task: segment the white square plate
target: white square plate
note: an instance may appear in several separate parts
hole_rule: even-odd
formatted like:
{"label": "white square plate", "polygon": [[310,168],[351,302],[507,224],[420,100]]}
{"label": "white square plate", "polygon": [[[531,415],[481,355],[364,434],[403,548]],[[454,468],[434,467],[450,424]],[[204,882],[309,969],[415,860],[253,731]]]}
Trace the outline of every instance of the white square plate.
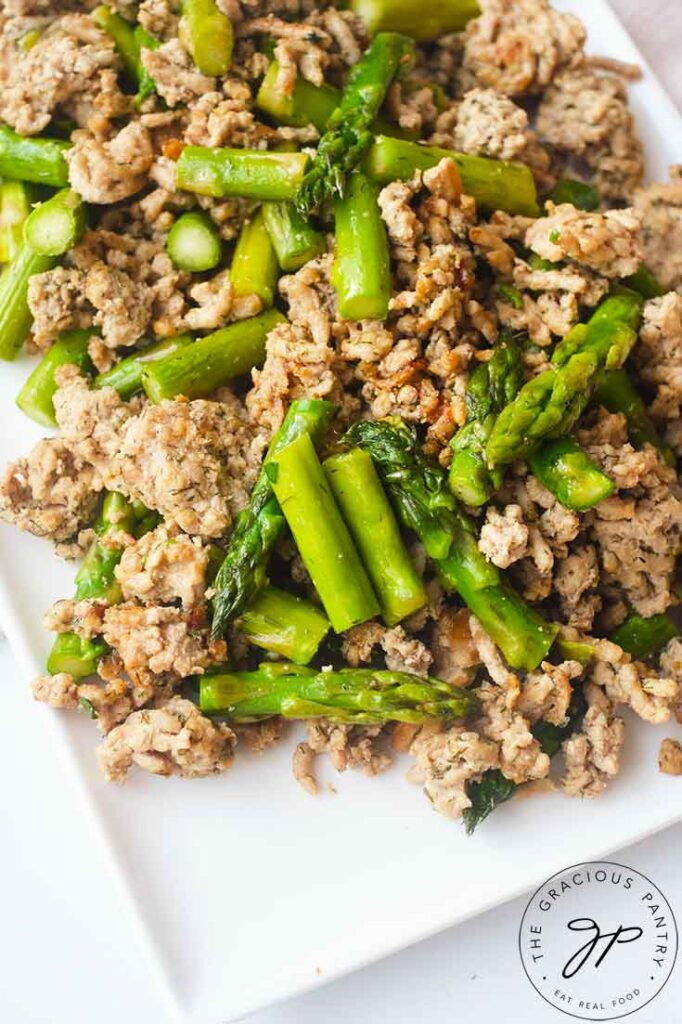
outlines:
{"label": "white square plate", "polygon": [[[404,781],[405,762],[373,781],[353,772],[334,779],[339,794],[309,798],[292,780],[289,763],[296,735],[259,757],[240,751],[234,769],[224,776],[192,783],[157,779],[135,770],[123,788],[104,785],[92,756],[97,734],[85,719],[35,708],[48,719],[49,734],[60,746],[109,861],[112,883],[119,886],[154,970],[178,1018],[189,1024],[223,1023],[356,968],[520,894],[565,865],[602,855],[682,818],[682,795],[656,768],[657,745],[666,731],[630,722],[622,774],[598,802],[576,802],[551,794],[504,806],[469,840],[457,825],[434,814],[419,789]],[[27,681],[42,670],[49,641],[40,624],[52,600],[72,592],[73,568],[61,563],[42,542],[5,527],[0,530],[0,617]],[[649,178],[665,179],[668,164],[682,161],[682,132],[677,111],[647,68],[645,80],[632,88],[632,103],[647,152]],[[13,399],[28,371],[28,359],[0,367],[0,428],[2,463],[29,449],[41,433],[16,410]],[[604,0],[562,0],[557,6],[577,12],[588,25],[590,51],[644,65],[640,55]]]}

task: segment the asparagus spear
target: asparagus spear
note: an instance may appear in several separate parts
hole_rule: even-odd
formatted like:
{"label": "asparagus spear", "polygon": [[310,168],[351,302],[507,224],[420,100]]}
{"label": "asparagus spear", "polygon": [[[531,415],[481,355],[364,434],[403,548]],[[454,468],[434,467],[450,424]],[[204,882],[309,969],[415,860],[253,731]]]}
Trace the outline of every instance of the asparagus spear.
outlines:
{"label": "asparagus spear", "polygon": [[51,269],[56,264],[56,259],[36,252],[24,241],[19,247],[12,261],[7,264],[0,275],[0,358],[9,361],[13,360],[31,328],[32,319],[27,300],[29,280],[33,276]]}
{"label": "asparagus spear", "polygon": [[75,364],[83,373],[92,374],[92,366],[88,353],[88,345],[95,332],[87,329],[66,332],[60,335],[29,376],[16,399],[16,404],[24,413],[42,426],[56,427],[53,403],[53,397],[57,387],[54,377],[56,369],[62,365]]}
{"label": "asparagus spear", "polygon": [[568,203],[579,209],[587,211],[593,211],[599,208],[601,200],[598,190],[591,185],[577,179],[559,179],[547,197],[557,205]]}
{"label": "asparagus spear", "polygon": [[325,133],[320,140],[316,156],[299,189],[295,199],[298,210],[303,216],[307,216],[327,199],[344,194],[346,175],[355,168],[371,143],[370,127],[384,101],[388,88],[395,77],[410,71],[414,63],[414,44],[408,37],[393,33],[379,33],[361,59],[350,71],[339,107],[330,116]]}
{"label": "asparagus spear", "polygon": [[280,69],[277,61],[272,61],[257,93],[255,106],[281,124],[292,127],[303,128],[311,124],[320,132],[324,131],[331,115],[338,106],[341,99],[341,92],[329,85],[316,86],[298,74],[292,93],[284,93],[279,84]]}
{"label": "asparagus spear", "polygon": [[60,188],[68,186],[68,167],[64,155],[71,145],[68,141],[44,137],[25,137],[19,135],[6,125],[0,125],[0,177]]}
{"label": "asparagus spear", "polygon": [[131,81],[137,88],[135,102],[138,107],[156,88],[155,82],[146,70],[141,59],[141,49],[157,49],[160,45],[159,41],[149,34],[139,25],[132,26],[128,21],[105,5],[101,5],[92,12],[94,22],[113,39],[117,51],[127,74]]}
{"label": "asparagus spear", "polygon": [[330,622],[322,611],[312,603],[268,585],[255,596],[236,622],[236,629],[256,646],[274,653],[298,665],[307,665],[315,655],[322,641],[330,629]]}
{"label": "asparagus spear", "polygon": [[423,0],[418,5],[411,0],[351,0],[350,7],[365,23],[371,35],[383,31],[401,32],[420,42],[435,40],[449,33],[460,32],[471,18],[477,17],[480,12],[477,0]]}
{"label": "asparagus spear", "polygon": [[[497,769],[490,769],[484,773],[480,781],[469,783],[467,787],[467,794],[472,803],[470,807],[464,810],[462,817],[467,835],[471,835],[479,824],[500,805],[512,797],[517,789],[517,785],[508,779]],[[560,726],[544,721],[537,722],[532,729],[533,735],[539,742],[543,751],[550,757],[554,757],[561,747],[562,742],[578,729],[587,708],[581,686],[574,686],[566,721]]]}
{"label": "asparagus spear", "polygon": [[437,568],[442,585],[448,591],[456,591],[503,653],[508,663],[515,668],[533,669],[545,658],[558,632],[558,627],[547,623],[521,599],[495,566],[488,562],[478,548],[475,523],[461,512],[448,488],[444,470],[424,458],[415,432],[403,421],[395,420],[359,421],[345,434],[345,442],[363,447],[371,456],[402,524],[416,533]]}
{"label": "asparagus spear", "polygon": [[[302,128],[311,124],[320,132],[324,132],[331,115],[340,105],[343,94],[340,90],[326,84],[316,86],[299,75],[291,93],[285,93],[279,85],[280,67],[274,60],[270,65],[261,85],[255,101],[255,106],[279,123],[286,126]],[[401,128],[379,113],[372,122],[373,133],[408,139],[416,139],[415,133]]]}
{"label": "asparagus spear", "polygon": [[114,365],[111,369],[96,376],[93,382],[93,388],[112,387],[124,400],[143,390],[143,375],[147,366],[170,356],[194,342],[194,337],[188,333],[162,340],[134,352]]}
{"label": "asparagus spear", "polygon": [[314,399],[299,399],[292,403],[281,427],[272,440],[261,472],[252,492],[249,505],[240,513],[229,541],[224,561],[217,575],[214,585],[212,636],[217,637],[223,634],[231,620],[242,612],[249,601],[264,585],[270,555],[284,528],[284,520],[273,493],[269,474],[273,471],[270,462],[282,450],[303,433],[307,433],[316,444],[326,434],[336,410],[331,403]]}
{"label": "asparagus spear", "polygon": [[316,229],[307,221],[302,218],[292,203],[281,203],[267,202],[262,205],[264,222],[281,270],[288,273],[295,272],[308,262],[326,251],[326,242],[324,234]]}
{"label": "asparagus spear", "polygon": [[467,717],[478,710],[479,702],[474,693],[429,677],[425,679],[408,673],[368,669],[346,669],[322,672],[284,663],[263,663],[257,671],[202,676],[199,681],[201,710],[208,714],[217,714],[237,722],[255,721],[278,715],[288,718],[307,718],[324,717],[333,722],[356,724],[377,724],[393,721],[423,723],[436,718],[449,720]]}
{"label": "asparagus spear", "polygon": [[391,627],[425,605],[427,595],[404,544],[393,512],[382,486],[370,455],[359,447],[327,459],[324,465],[333,493],[359,552],[381,606],[382,618]]}
{"label": "asparagus spear", "polygon": [[346,193],[334,200],[336,235],[336,256],[331,277],[338,296],[339,313],[344,319],[357,320],[369,319],[382,320],[387,317],[392,290],[392,284],[388,238],[377,201],[378,187],[358,171],[349,176]]}
{"label": "asparagus spear", "polygon": [[10,361],[14,359],[30,328],[32,320],[27,300],[30,277],[51,269],[55,264],[57,258],[77,242],[84,227],[85,220],[84,207],[81,199],[75,192],[65,189],[57,193],[30,213],[24,224],[23,239],[10,263],[6,265],[0,277],[0,358]]}
{"label": "asparagus spear", "polygon": [[25,221],[23,233],[25,241],[35,253],[48,256],[61,256],[78,242],[85,226],[85,208],[82,200],[76,192],[70,189],[63,189],[46,201],[35,207]]}
{"label": "asparagus spear", "polygon": [[276,254],[267,229],[262,211],[258,210],[244,225],[237,242],[230,269],[230,278],[235,294],[239,296],[258,295],[264,308],[270,308],[274,303],[279,275],[279,267]]}
{"label": "asparagus spear", "polygon": [[4,181],[0,187],[0,263],[6,263],[12,259],[21,245],[24,224],[30,212],[33,198],[31,189],[22,181]]}
{"label": "asparagus spear", "polygon": [[475,369],[469,380],[466,397],[468,416],[466,425],[457,432],[451,443],[453,454],[449,474],[449,487],[456,498],[473,507],[479,507],[489,500],[492,493],[501,486],[503,473],[498,470],[489,470],[485,458],[485,447],[494,426],[495,418],[507,404],[515,398],[523,380],[523,369],[519,350],[512,336],[503,334],[494,349],[490,360]]}
{"label": "asparagus spear", "polygon": [[641,314],[642,298],[634,293],[625,292],[610,296],[600,305],[587,324],[578,324],[555,349],[552,360],[554,367],[540,374],[523,386],[516,397],[498,416],[486,445],[486,458],[489,467],[495,468],[532,454],[542,441],[563,437],[570,433],[592,397],[599,371],[621,367],[637,339],[637,327]]}
{"label": "asparagus spear", "polygon": [[648,266],[642,262],[635,273],[624,280],[624,284],[641,295],[646,299],[651,299],[663,295],[663,289]]}
{"label": "asparagus spear", "polygon": [[470,782],[466,787],[467,795],[471,802],[471,806],[463,810],[462,817],[466,834],[471,836],[478,825],[483,821],[499,806],[511,798],[518,787],[516,783],[506,778],[499,769],[488,769],[483,775],[479,782]]}
{"label": "asparagus spear", "polygon": [[613,492],[614,488],[613,482],[572,438],[564,438],[546,443],[530,457],[530,467],[534,475],[545,488],[550,491],[565,508],[582,511],[592,508]]}
{"label": "asparagus spear", "polygon": [[675,455],[661,439],[655,426],[648,414],[645,402],[635,388],[625,368],[605,371],[598,376],[594,397],[596,402],[603,406],[611,413],[623,413],[626,418],[629,438],[634,447],[641,448],[648,443],[660,450],[667,464],[675,465]]}
{"label": "asparagus spear", "polygon": [[309,435],[304,433],[281,451],[270,464],[272,488],[296,543],[299,552],[335,632],[339,633],[379,615],[380,607],[349,532],[339,511]]}
{"label": "asparagus spear", "polygon": [[397,180],[411,180],[417,170],[427,170],[438,165],[442,159],[448,158],[454,161],[461,177],[463,191],[474,198],[481,207],[492,210],[503,210],[511,214],[521,214],[533,217],[539,214],[535,184],[530,169],[523,163],[498,160],[458,153],[452,150],[423,145],[382,135],[377,137],[364,156],[363,168],[368,176],[382,186]]}
{"label": "asparagus spear", "polygon": [[207,213],[200,211],[191,211],[181,215],[173,225],[168,235],[166,245],[168,253],[175,266],[180,269],[196,273],[208,271],[218,266],[222,258],[222,241],[217,228]]}
{"label": "asparagus spear", "polygon": [[272,152],[185,146],[176,166],[176,182],[179,189],[219,198],[229,196],[238,196],[259,200],[293,200],[304,177],[310,159],[306,154],[294,152]]}
{"label": "asparagus spear", "polygon": [[[81,565],[76,577],[76,600],[100,598],[116,604],[121,598],[120,587],[115,578],[114,571],[121,557],[123,549],[118,546],[100,543],[100,539],[122,530],[132,534],[136,518],[134,506],[119,493],[109,492],[105,497],[100,516],[95,526],[98,537],[92,544]],[[107,652],[107,645],[102,642],[84,639],[73,633],[61,633],[56,637],[47,662],[47,669],[52,674],[67,672],[77,680],[94,673],[99,659]]]}
{"label": "asparagus spear", "polygon": [[678,635],[678,630],[666,615],[662,613],[646,618],[631,610],[626,619],[612,634],[610,639],[637,660],[642,660],[650,656],[667,644],[670,640]]}
{"label": "asparagus spear", "polygon": [[147,395],[154,404],[181,395],[190,398],[205,397],[233,379],[262,364],[265,358],[266,339],[271,330],[286,319],[274,308],[246,320],[238,321],[223,328],[144,366],[141,382]]}
{"label": "asparagus spear", "polygon": [[229,71],[234,43],[234,35],[230,19],[218,7],[214,0],[183,0],[182,5],[183,20],[181,26],[181,34],[196,65],[203,74],[213,77],[223,76]]}

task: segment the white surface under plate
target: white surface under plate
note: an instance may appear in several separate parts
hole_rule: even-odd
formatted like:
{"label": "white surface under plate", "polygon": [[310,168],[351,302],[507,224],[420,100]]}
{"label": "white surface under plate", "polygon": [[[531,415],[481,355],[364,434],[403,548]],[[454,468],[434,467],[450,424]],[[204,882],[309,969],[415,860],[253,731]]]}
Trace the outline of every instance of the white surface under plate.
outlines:
{"label": "white surface under plate", "polygon": [[[373,781],[353,773],[333,778],[339,794],[309,798],[292,780],[289,764],[297,730],[282,744],[259,757],[240,751],[233,770],[221,777],[196,782],[156,779],[136,770],[122,788],[104,785],[92,755],[97,736],[89,720],[36,707],[36,747],[47,737],[61,748],[75,788],[84,794],[83,810],[101,836],[102,852],[154,971],[177,1017],[188,1024],[226,1022],[374,960],[528,890],[566,864],[597,857],[682,818],[681,795],[656,768],[657,745],[666,731],[630,721],[622,774],[597,802],[570,801],[559,795],[541,796],[503,806],[471,840],[460,827],[434,814],[419,789],[404,781],[405,762]],[[47,544],[4,527],[0,531],[0,616],[27,681],[41,670],[49,640],[41,626],[42,614],[54,599],[72,592],[73,569],[50,554]],[[633,107],[647,149],[649,177],[665,178],[668,163],[682,162],[680,120],[675,109],[649,72],[632,90]],[[28,370],[24,357],[0,373],[0,429],[2,462],[27,450],[40,434],[14,407],[13,399]],[[632,62],[642,59],[604,1],[557,3],[578,13],[589,26],[589,50]]]}

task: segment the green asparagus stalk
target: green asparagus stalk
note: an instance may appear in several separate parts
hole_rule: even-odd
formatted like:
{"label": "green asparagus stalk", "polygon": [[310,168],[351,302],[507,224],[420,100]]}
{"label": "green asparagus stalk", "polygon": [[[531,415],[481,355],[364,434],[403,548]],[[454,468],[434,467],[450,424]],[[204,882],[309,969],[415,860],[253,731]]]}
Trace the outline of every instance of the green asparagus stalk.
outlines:
{"label": "green asparagus stalk", "polygon": [[222,258],[222,241],[217,228],[208,214],[202,211],[191,211],[181,215],[173,225],[168,235],[166,245],[168,253],[175,266],[180,269],[195,273],[206,272],[218,266]]}
{"label": "green asparagus stalk", "polygon": [[634,386],[625,368],[602,372],[598,377],[594,397],[596,402],[612,413],[621,413],[626,417],[629,439],[633,446],[639,449],[649,443],[660,450],[667,464],[675,465],[674,455],[661,439],[655,426],[648,414],[645,402]]}
{"label": "green asparagus stalk", "polygon": [[58,192],[48,200],[36,206],[27,218],[24,225],[24,239],[34,252],[47,256],[59,256],[64,254],[78,242],[85,227],[85,208],[82,200],[76,192],[70,189],[65,189]]}
{"label": "green asparagus stalk", "polygon": [[333,404],[318,399],[299,399],[292,403],[281,427],[272,440],[261,472],[252,492],[249,504],[239,515],[229,541],[225,558],[214,583],[212,635],[216,637],[222,635],[233,618],[241,613],[252,598],[264,586],[270,556],[284,528],[284,519],[272,491],[270,476],[272,472],[271,461],[295,439],[305,433],[309,435],[314,443],[319,443],[326,434],[336,410]]}
{"label": "green asparagus stalk", "polygon": [[512,214],[520,214],[533,217],[539,214],[535,184],[530,168],[519,162],[495,160],[397,139],[384,135],[376,138],[367,151],[363,164],[364,171],[370,178],[382,186],[397,180],[411,180],[417,170],[427,170],[436,166],[445,158],[452,159],[457,166],[465,193],[472,196],[481,207],[491,210],[502,210]]}
{"label": "green asparagus stalk", "polygon": [[36,252],[24,241],[20,246],[11,262],[7,264],[0,275],[0,358],[12,362],[23,343],[31,327],[32,319],[27,300],[29,280],[33,276],[51,269],[56,264],[56,259]]}
{"label": "green asparagus stalk", "polygon": [[496,808],[510,799],[514,794],[517,788],[517,784],[506,778],[499,769],[490,769],[484,772],[480,781],[468,783],[466,789],[467,795],[471,803],[470,807],[463,809],[462,816],[466,834],[470,836],[475,830]]}
{"label": "green asparagus stalk", "polygon": [[181,395],[191,399],[209,396],[220,387],[264,362],[266,339],[271,330],[286,319],[274,308],[251,318],[233,323],[153,362],[146,363],[143,369],[142,384],[149,399],[155,403]]}
{"label": "green asparagus stalk", "polygon": [[472,507],[480,507],[488,501],[493,492],[501,486],[503,474],[500,470],[490,470],[486,464],[485,449],[497,416],[506,405],[515,398],[523,379],[523,368],[519,349],[511,335],[501,335],[489,361],[478,366],[472,374],[468,384],[466,397],[468,417],[467,422],[456,434],[451,443],[453,453],[449,474],[449,488],[457,499]]}
{"label": "green asparagus stalk", "polygon": [[89,375],[94,371],[88,353],[88,346],[95,332],[87,329],[66,332],[60,335],[29,376],[16,399],[17,406],[28,416],[41,425],[47,427],[56,427],[56,422],[53,404],[53,397],[57,387],[54,377],[55,372],[58,367],[69,364],[76,365],[82,373]]}
{"label": "green asparagus stalk", "polygon": [[214,0],[183,0],[182,5],[183,22],[181,28],[183,39],[187,41],[189,51],[195,64],[203,74],[213,77],[223,76],[229,71],[234,43],[234,35],[230,19],[218,7]]}
{"label": "green asparagus stalk", "polygon": [[196,146],[185,146],[176,166],[176,182],[179,189],[214,197],[238,196],[258,200],[288,201],[294,199],[304,178],[310,158],[303,153],[291,152],[271,152],[231,149],[214,149]]}
{"label": "green asparagus stalk", "polygon": [[266,227],[262,211],[258,210],[243,226],[237,242],[230,269],[230,279],[236,296],[258,295],[265,309],[271,307],[275,301],[279,271],[279,264],[270,236]]}
{"label": "green asparagus stalk", "polygon": [[336,255],[332,275],[332,282],[337,292],[339,312],[342,318],[353,320],[375,319],[382,320],[387,317],[392,290],[392,284],[388,238],[378,205],[378,187],[358,171],[349,175],[346,191],[342,196],[334,199],[336,237]]}
{"label": "green asparagus stalk", "polygon": [[464,718],[477,712],[480,703],[474,693],[429,677],[424,678],[407,673],[368,669],[346,669],[322,672],[284,663],[263,663],[257,671],[202,676],[199,681],[201,710],[208,714],[217,714],[236,722],[248,722],[276,716],[305,719],[323,717],[333,722],[356,724],[379,724],[392,721],[423,723],[435,719],[450,720]]}
{"label": "green asparagus stalk", "polygon": [[21,244],[24,224],[30,213],[33,199],[32,189],[23,182],[19,181],[4,181],[0,187],[0,263],[5,263],[11,260],[16,254]]}
{"label": "green asparagus stalk", "polygon": [[299,75],[291,92],[286,94],[279,85],[280,67],[274,60],[270,65],[257,94],[255,102],[256,107],[279,123],[290,127],[303,128],[311,124],[320,132],[324,131],[331,115],[339,105],[341,98],[341,92],[329,85],[316,86]]}
{"label": "green asparagus stalk", "polygon": [[488,562],[478,548],[475,522],[462,513],[448,488],[445,472],[423,456],[415,431],[400,419],[356,422],[345,435],[345,442],[363,447],[371,456],[402,524],[416,533],[436,566],[442,584],[447,591],[457,591],[513,668],[534,669],[546,656],[558,632],[558,627],[547,623],[521,599],[495,566]]}
{"label": "green asparagus stalk", "polygon": [[316,654],[321,643],[331,627],[328,619],[316,605],[274,587],[267,586],[254,597],[235,624],[238,631],[248,639],[251,644],[276,654],[297,665],[307,665]]}
{"label": "green asparagus stalk", "polygon": [[551,191],[548,197],[557,205],[568,203],[579,209],[587,211],[593,211],[599,208],[601,200],[598,190],[593,186],[577,179],[560,179]]}
{"label": "green asparagus stalk", "polygon": [[[95,527],[98,537],[92,544],[81,565],[76,577],[76,601],[99,598],[115,604],[121,600],[120,586],[115,578],[114,570],[120,560],[123,550],[121,546],[104,544],[100,540],[121,530],[132,534],[136,517],[133,505],[117,492],[109,492],[105,497],[101,513]],[[96,672],[97,661],[107,652],[107,645],[103,642],[84,639],[73,633],[60,633],[55,640],[47,662],[47,669],[52,675],[67,671],[76,681]]]}
{"label": "green asparagus stalk", "polygon": [[303,434],[280,452],[270,464],[272,488],[296,543],[299,552],[335,632],[339,633],[379,615],[380,607],[352,539],[339,510],[309,435]]}
{"label": "green asparagus stalk", "polygon": [[6,125],[0,125],[0,177],[59,188],[68,186],[68,166],[64,155],[72,143],[63,140],[44,137],[25,137],[19,135]]}
{"label": "green asparagus stalk", "polygon": [[169,357],[194,342],[194,337],[188,333],[162,340],[134,352],[114,365],[111,369],[96,376],[93,382],[93,388],[112,387],[125,401],[143,390],[143,375],[148,365]]}
{"label": "green asparagus stalk", "polygon": [[477,0],[423,0],[418,5],[411,0],[351,0],[350,7],[365,23],[371,36],[378,32],[387,31],[403,33],[420,42],[435,40],[449,33],[460,32],[471,18],[477,17],[480,12]]}
{"label": "green asparagus stalk", "polygon": [[678,635],[678,630],[665,613],[660,613],[646,618],[631,610],[626,619],[611,635],[610,639],[635,659],[640,660],[646,659],[663,647],[672,639]]}
{"label": "green asparagus stalk", "polygon": [[532,454],[542,441],[556,439],[570,434],[593,395],[598,374],[603,368],[612,369],[621,367],[637,339],[637,326],[641,317],[642,299],[632,291],[607,297],[586,324],[578,324],[555,349],[552,358],[553,368],[543,372],[523,386],[516,397],[498,416],[486,445],[486,458],[489,467],[496,468]]}
{"label": "green asparagus stalk", "polygon": [[372,141],[370,128],[384,101],[388,88],[395,77],[410,72],[414,63],[414,44],[408,37],[393,33],[379,33],[361,59],[350,71],[339,107],[330,116],[325,132],[319,143],[316,156],[299,189],[295,199],[299,212],[307,217],[326,200],[344,194],[346,177],[358,164]]}
{"label": "green asparagus stalk", "polygon": [[388,626],[393,626],[426,604],[427,595],[402,539],[396,519],[382,486],[370,455],[359,447],[325,460],[324,467],[334,495],[355,543],[381,606],[382,617]]}
{"label": "green asparagus stalk", "polygon": [[[468,783],[466,791],[472,805],[465,809],[462,816],[467,835],[471,835],[479,824],[500,805],[512,797],[518,788],[517,784],[508,779],[497,769],[490,769],[484,773],[480,781]],[[579,728],[587,708],[582,689],[579,685],[574,687],[566,720],[561,726],[540,720],[532,728],[533,735],[539,742],[543,752],[551,758],[557,754],[564,740]]]}
{"label": "green asparagus stalk", "polygon": [[115,46],[128,77],[137,88],[136,103],[138,107],[156,88],[154,81],[145,68],[141,59],[141,50],[146,49],[157,49],[161,44],[139,25],[132,25],[120,15],[102,4],[92,12],[92,17],[96,24],[113,39]]}
{"label": "green asparagus stalk", "polygon": [[573,438],[563,438],[546,443],[531,456],[529,461],[531,470],[540,483],[566,508],[581,511],[592,508],[614,492],[614,482],[604,473]]}
{"label": "green asparagus stalk", "polygon": [[[270,65],[261,85],[255,101],[256,107],[282,125],[303,128],[311,124],[321,133],[325,130],[331,116],[341,103],[342,94],[340,90],[326,84],[316,86],[299,75],[291,93],[285,93],[279,85],[280,67],[274,60]],[[401,128],[379,113],[372,123],[373,133],[407,139],[416,139],[415,133]]]}
{"label": "green asparagus stalk", "polygon": [[292,273],[300,269],[304,264],[325,252],[327,247],[324,234],[316,229],[307,221],[302,218],[292,203],[279,203],[267,202],[262,205],[264,222],[281,270],[287,273]]}
{"label": "green asparagus stalk", "polygon": [[639,293],[645,299],[652,299],[663,295],[663,289],[648,266],[642,262],[635,273],[624,280],[624,284],[631,289]]}

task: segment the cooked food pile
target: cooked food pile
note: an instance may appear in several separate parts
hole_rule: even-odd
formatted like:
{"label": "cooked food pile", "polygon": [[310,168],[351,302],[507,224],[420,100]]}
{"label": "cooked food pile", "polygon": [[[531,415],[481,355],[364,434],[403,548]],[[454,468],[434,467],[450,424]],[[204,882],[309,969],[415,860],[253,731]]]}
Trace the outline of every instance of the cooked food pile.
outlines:
{"label": "cooked food pile", "polygon": [[[259,750],[284,739],[287,719],[303,720],[308,736],[293,751],[293,775],[315,793],[315,758],[326,751],[335,767],[379,772],[399,750],[414,758],[410,773],[436,810],[473,828],[524,785],[594,798],[618,772],[626,708],[653,725],[682,715],[682,642],[670,610],[678,604],[682,498],[676,468],[682,445],[682,173],[673,167],[669,184],[643,186],[643,158],[625,88],[638,69],[586,54],[582,23],[541,0],[352,0],[346,10],[308,0],[118,0],[109,4],[3,0],[0,87],[0,357],[13,360],[23,346],[38,357],[16,403],[49,434],[1,477],[0,519],[54,543],[61,557],[80,560],[73,595],[55,603],[45,623],[57,635],[33,696],[55,708],[81,709],[103,735],[96,756],[107,780],[121,781],[134,765],[160,775],[205,776],[229,768],[236,748]],[[661,770],[682,775],[682,746],[670,737],[661,748]]]}

